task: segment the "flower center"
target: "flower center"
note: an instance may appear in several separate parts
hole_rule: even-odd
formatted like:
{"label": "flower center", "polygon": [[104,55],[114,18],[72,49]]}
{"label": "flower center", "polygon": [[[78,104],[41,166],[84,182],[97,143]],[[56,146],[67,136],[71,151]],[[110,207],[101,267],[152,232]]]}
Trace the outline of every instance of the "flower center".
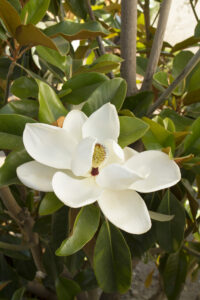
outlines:
{"label": "flower center", "polygon": [[106,152],[104,147],[100,144],[96,144],[94,150],[92,161],[92,167],[94,168],[98,168],[105,159],[106,157]]}

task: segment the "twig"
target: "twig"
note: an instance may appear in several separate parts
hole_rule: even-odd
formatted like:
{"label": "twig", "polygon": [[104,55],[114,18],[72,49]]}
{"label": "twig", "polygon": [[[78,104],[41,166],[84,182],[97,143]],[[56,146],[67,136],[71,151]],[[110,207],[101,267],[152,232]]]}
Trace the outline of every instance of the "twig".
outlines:
{"label": "twig", "polygon": [[199,22],[199,19],[195,9],[195,7],[193,3],[193,0],[190,0],[190,4],[193,11],[193,13],[197,22]]}
{"label": "twig", "polygon": [[43,285],[35,281],[31,281],[33,282],[28,282],[27,286],[26,287],[28,291],[39,297],[43,299],[50,300],[57,300],[57,298],[55,294],[54,294],[43,286]]}
{"label": "twig", "polygon": [[193,255],[199,258],[200,258],[200,252],[197,251],[193,249],[186,247],[188,246],[183,246],[182,248],[188,252],[188,253]]}
{"label": "twig", "polygon": [[165,100],[178,85],[192,70],[197,64],[200,60],[200,48],[197,52],[191,59],[188,63],[183,70],[169,86],[161,95],[154,104],[150,107],[148,112],[147,115],[150,116]]}
{"label": "twig", "polygon": [[121,74],[123,78],[127,81],[128,87],[127,92],[127,96],[131,96],[137,92],[136,79],[136,50],[137,28],[137,0],[122,0],[121,5],[121,55],[124,60],[121,66]]}
{"label": "twig", "polygon": [[11,77],[13,73],[15,65],[15,64],[14,60],[12,63],[11,61],[8,71],[6,81],[6,88],[4,98],[4,104],[6,104],[9,96],[10,88],[11,81]]}
{"label": "twig", "polygon": [[24,211],[17,203],[10,190],[9,187],[2,187],[0,190],[0,195],[3,202],[8,211],[14,218],[17,222],[24,236],[25,241],[29,243],[30,243],[30,249],[36,266],[39,271],[45,272],[42,262],[41,255],[41,251],[39,243],[39,237],[37,233],[33,232],[33,229],[34,221],[28,211]]}
{"label": "twig", "polygon": [[0,249],[6,249],[16,251],[21,251],[29,249],[31,245],[27,243],[25,244],[12,244],[4,242],[1,242],[0,240]]}
{"label": "twig", "polygon": [[152,48],[151,50],[149,59],[144,79],[141,90],[143,90],[142,91],[151,89],[152,84],[153,76],[156,70],[158,63],[162,47],[164,36],[165,31],[169,14],[171,4],[172,0],[163,0],[161,4],[160,10],[160,14],[157,28],[153,42]]}
{"label": "twig", "polygon": [[145,0],[144,9],[145,25],[146,36],[147,44],[150,40],[150,29],[149,31],[150,27],[150,10],[149,8],[150,2],[149,0]]}

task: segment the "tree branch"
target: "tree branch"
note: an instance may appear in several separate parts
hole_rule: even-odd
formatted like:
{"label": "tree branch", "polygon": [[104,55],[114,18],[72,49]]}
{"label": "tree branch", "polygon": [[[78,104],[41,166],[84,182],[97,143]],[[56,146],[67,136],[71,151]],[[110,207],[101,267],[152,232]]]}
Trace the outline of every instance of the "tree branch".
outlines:
{"label": "tree branch", "polygon": [[42,285],[39,283],[35,281],[32,281],[31,283],[30,281],[26,287],[28,291],[39,297],[43,299],[50,300],[57,300],[57,299],[56,295],[51,292]]}
{"label": "tree branch", "polygon": [[131,96],[137,92],[136,79],[136,49],[137,27],[137,0],[122,0],[121,5],[121,55],[124,60],[121,66],[121,73],[122,77],[126,80],[128,85],[127,96]]}
{"label": "tree branch", "polygon": [[147,68],[142,86],[141,91],[142,89],[142,91],[151,89],[152,84],[153,76],[156,70],[158,63],[162,47],[164,36],[165,31],[169,14],[171,4],[172,0],[163,0],[162,4],[161,2],[159,21],[158,19],[158,24],[153,43],[148,63]]}
{"label": "tree branch", "polygon": [[12,194],[9,188],[10,187],[4,187],[0,188],[0,195],[3,202],[9,213],[16,221],[20,228],[24,236],[25,241],[30,244],[30,249],[36,266],[39,271],[45,272],[42,262],[41,257],[41,251],[39,243],[39,238],[38,234],[33,232],[34,221],[31,216],[29,212],[30,211],[24,211],[18,204]]}
{"label": "tree branch", "polygon": [[193,0],[190,0],[190,4],[193,11],[193,13],[197,22],[199,22],[199,19],[195,9],[195,7],[193,3]]}
{"label": "tree branch", "polygon": [[161,95],[154,104],[150,107],[148,112],[147,115],[150,116],[167,98],[171,93],[186,76],[187,78],[187,76],[197,64],[200,60],[200,48],[197,52],[191,59],[188,63],[183,70],[169,86]]}
{"label": "tree branch", "polygon": [[145,24],[146,38],[147,44],[150,40],[150,29],[149,31],[150,27],[150,10],[149,8],[150,2],[149,0],[145,0],[144,9]]}

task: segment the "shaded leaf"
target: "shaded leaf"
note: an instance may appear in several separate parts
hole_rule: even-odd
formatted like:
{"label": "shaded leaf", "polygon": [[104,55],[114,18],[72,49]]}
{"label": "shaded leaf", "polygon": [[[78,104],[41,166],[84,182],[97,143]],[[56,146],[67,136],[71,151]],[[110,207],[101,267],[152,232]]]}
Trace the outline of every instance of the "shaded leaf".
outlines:
{"label": "shaded leaf", "polygon": [[58,210],[59,209],[64,205],[56,196],[53,192],[48,192],[50,193],[46,193],[40,204],[39,211],[39,213],[41,216],[51,214]]}
{"label": "shaded leaf", "polygon": [[50,0],[29,0],[24,6],[22,9],[21,14],[20,16],[23,24],[37,24],[44,16],[49,6]]}
{"label": "shaded leaf", "polygon": [[33,119],[22,115],[14,114],[0,114],[0,132],[2,132],[20,136],[22,135],[25,127],[26,123],[32,123],[37,122]]}
{"label": "shaded leaf", "polygon": [[37,98],[38,92],[38,87],[36,83],[33,79],[26,76],[22,76],[22,77],[17,78],[13,83],[11,87],[11,93],[18,97],[22,99],[25,98],[34,97],[32,98]]}
{"label": "shaded leaf", "polygon": [[59,300],[74,300],[76,295],[81,292],[80,286],[74,281],[63,277],[59,277],[56,281],[56,291],[58,299]]}
{"label": "shaded leaf", "polygon": [[17,27],[21,25],[21,22],[20,17],[17,12],[15,8],[7,1],[5,0],[1,0],[0,3],[0,17],[3,21],[7,29],[12,36],[15,36],[15,34]]}

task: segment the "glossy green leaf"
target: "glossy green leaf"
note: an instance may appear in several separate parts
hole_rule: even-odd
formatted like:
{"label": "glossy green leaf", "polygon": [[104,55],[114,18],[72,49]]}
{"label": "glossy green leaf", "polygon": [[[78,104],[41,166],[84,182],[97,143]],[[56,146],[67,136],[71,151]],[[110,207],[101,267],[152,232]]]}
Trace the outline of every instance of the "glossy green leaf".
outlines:
{"label": "glossy green leaf", "polygon": [[197,89],[187,93],[185,97],[184,96],[183,101],[184,105],[189,105],[195,103],[199,103],[200,101],[200,88],[198,89]]}
{"label": "glossy green leaf", "polygon": [[123,117],[119,117],[120,123],[120,133],[118,142],[121,147],[124,148],[124,147],[133,143],[139,139],[148,131],[149,127],[146,123],[138,118],[125,116],[121,116]]}
{"label": "glossy green leaf", "polygon": [[61,208],[64,204],[58,199],[54,193],[48,192],[50,193],[46,193],[46,194],[42,200],[40,204],[39,210],[39,214],[42,215],[46,215],[54,213],[56,211]]}
{"label": "glossy green leaf", "polygon": [[57,36],[52,39],[58,50],[61,55],[65,55],[69,52],[70,48],[70,44],[69,43],[66,39],[59,35],[60,36]]}
{"label": "glossy green leaf", "polygon": [[23,148],[23,144],[22,139],[20,136],[10,134],[2,132],[0,132],[0,149],[9,150],[15,150]]}
{"label": "glossy green leaf", "polygon": [[123,236],[119,229],[118,229],[111,224],[104,221],[97,238],[94,254],[94,268],[97,280],[99,285],[105,292],[110,293],[115,292],[124,293],[130,288],[132,272],[131,267],[131,258],[129,249]]}
{"label": "glossy green leaf", "polygon": [[170,215],[174,215],[174,217],[171,221],[167,222],[160,222],[156,224],[156,234],[158,242],[162,249],[163,249],[168,252],[170,252],[177,251],[180,247],[182,243],[184,235],[185,219],[185,213],[183,208],[180,203],[172,193],[168,190],[165,194],[161,202],[157,211],[158,212],[164,214]]}
{"label": "glossy green leaf", "polygon": [[36,98],[37,98],[38,92],[38,87],[34,79],[30,78],[26,76],[22,76],[22,77],[17,78],[13,83],[11,87],[11,93],[18,97],[22,99],[31,97]]}
{"label": "glossy green leaf", "polygon": [[162,126],[154,121],[145,117],[142,119],[148,124],[150,128],[146,134],[144,135],[142,139],[146,149],[148,150],[155,149],[161,149],[167,147],[171,147],[173,152],[175,147],[175,143],[174,136],[172,133],[167,130]]}
{"label": "glossy green leaf", "polygon": [[[162,267],[161,273],[164,285],[164,291],[166,294],[168,299],[171,300],[176,300],[180,299],[180,294],[183,288],[186,279],[187,271],[187,257],[185,253],[181,252],[177,252],[177,253],[170,254],[166,259],[166,261]],[[161,264],[162,266],[162,262],[161,260]]]}
{"label": "glossy green leaf", "polygon": [[190,37],[174,45],[172,49],[172,52],[175,52],[181,50],[186,49],[190,47],[198,44],[200,40],[200,38],[198,37],[193,36],[191,37]]}
{"label": "glossy green leaf", "polygon": [[98,228],[100,216],[100,213],[99,208],[93,205],[89,205],[91,206],[87,206],[83,207],[77,216],[74,225],[72,235],[67,239],[63,241],[60,247],[56,252],[56,255],[62,256],[66,256],[71,255],[80,250],[87,243],[91,240]]}
{"label": "glossy green leaf", "polygon": [[29,0],[24,6],[21,12],[21,14],[20,16],[23,24],[37,24],[44,16],[49,6],[50,0]]}
{"label": "glossy green leaf", "polygon": [[149,214],[151,218],[152,219],[160,222],[164,222],[171,221],[174,217],[174,215],[170,215],[162,214],[157,212],[151,211],[149,209]]}
{"label": "glossy green leaf", "polygon": [[40,122],[48,123],[51,124],[55,121],[61,116],[66,116],[67,112],[67,111],[61,102],[59,98],[52,88],[47,84],[39,80],[36,80],[37,83],[39,87],[39,118]]}
{"label": "glossy green leaf", "polygon": [[135,115],[135,116],[140,117],[144,116],[147,112],[149,107],[152,103],[154,98],[154,93],[150,91],[143,91],[145,92],[140,92],[135,95],[131,96],[126,98],[123,105],[123,109],[128,109],[132,111]]}
{"label": "glossy green leaf", "polygon": [[169,83],[168,82],[168,77],[166,72],[161,71],[156,73],[155,73],[153,77],[154,80],[161,85],[165,87],[168,87]]}
{"label": "glossy green leaf", "polygon": [[68,5],[67,6],[70,10],[71,11],[77,16],[83,19],[86,19],[87,15],[87,10],[86,1],[80,0],[67,0],[64,2]]}
{"label": "glossy green leaf", "polygon": [[186,65],[193,56],[194,54],[190,51],[181,51],[175,56],[173,60],[172,75],[175,78],[180,74]]}
{"label": "glossy green leaf", "polygon": [[24,116],[16,114],[0,114],[0,132],[2,132],[20,136],[22,135],[25,127],[26,123],[32,123],[36,122],[34,119]]}
{"label": "glossy green leaf", "polygon": [[101,24],[96,21],[91,21],[83,23],[77,23],[69,21],[63,21],[55,25],[49,27],[43,32],[49,36],[56,37],[57,35],[61,35],[69,41],[83,39],[94,38],[98,36],[105,36],[109,34],[109,30],[108,32]]}
{"label": "glossy green leaf", "polygon": [[21,287],[23,288],[18,288],[20,289],[16,290],[11,299],[12,300],[23,300],[23,296],[26,290],[26,288],[25,287]]}
{"label": "glossy green leaf", "polygon": [[86,65],[82,66],[77,70],[75,74],[78,74],[90,72],[94,72],[107,73],[119,67],[119,63],[114,62],[110,61],[102,61],[104,62],[95,63],[91,65]]}
{"label": "glossy green leaf", "polygon": [[[18,114],[26,116],[37,119],[39,107],[38,101],[30,100],[19,100],[17,101],[10,101],[7,105],[14,111],[10,113],[13,113]],[[1,111],[0,109],[0,113],[1,115]]]}
{"label": "glossy green leaf", "polygon": [[104,104],[108,102],[110,102],[115,105],[117,110],[120,110],[123,104],[126,95],[126,91],[127,87],[125,80],[121,78],[115,78],[101,84],[90,96],[87,101],[84,105],[82,109],[88,116],[99,108]]}
{"label": "glossy green leaf", "polygon": [[76,295],[80,293],[81,291],[80,286],[74,281],[73,280],[62,277],[59,277],[56,281],[56,291],[58,299],[59,300],[74,300]]}
{"label": "glossy green leaf", "polygon": [[102,74],[98,73],[95,73],[91,72],[93,73],[88,73],[76,75],[71,78],[63,85],[62,90],[63,91],[71,89],[71,92],[62,98],[62,101],[73,104],[79,104],[87,100],[94,90],[98,87],[104,82],[109,80],[108,77]]}
{"label": "glossy green leaf", "polygon": [[199,88],[199,82],[200,72],[200,68],[197,68],[193,74],[192,75],[189,81],[188,86],[188,91],[190,92],[196,90],[200,89]]}
{"label": "glossy green leaf", "polygon": [[184,141],[184,148],[185,154],[191,154],[189,153],[197,154],[198,156],[200,149],[200,117],[193,122],[193,123],[189,130],[190,132],[191,133],[187,136],[186,137]]}
{"label": "glossy green leaf", "polygon": [[62,56],[58,51],[45,47],[41,46],[37,46],[36,48],[37,52],[41,58],[42,58],[49,63],[57,67],[65,73],[68,69],[69,68],[68,64],[68,60],[67,60],[66,56]]}
{"label": "glossy green leaf", "polygon": [[177,131],[187,131],[191,125],[193,121],[192,119],[188,118],[178,114],[178,113],[173,110],[169,109],[165,109],[161,111],[160,115],[162,118],[166,118],[166,117],[170,118],[173,122],[175,126]]}
{"label": "glossy green leaf", "polygon": [[3,165],[0,169],[0,187],[17,183],[19,183],[19,181],[16,174],[16,168],[22,164],[31,160],[33,159],[27,154],[27,152],[23,149],[21,150],[19,150],[11,152],[7,157]]}
{"label": "glossy green leaf", "polygon": [[53,252],[53,254],[56,260],[62,259],[56,256],[55,257],[55,252],[61,244],[63,241],[69,234],[69,208],[65,205],[64,205],[52,215],[51,230],[51,244]]}
{"label": "glossy green leaf", "polygon": [[7,1],[5,0],[1,0],[0,3],[0,17],[3,21],[7,29],[12,36],[15,36],[15,34],[17,27],[21,25],[21,22],[20,17],[17,12],[15,8]]}

